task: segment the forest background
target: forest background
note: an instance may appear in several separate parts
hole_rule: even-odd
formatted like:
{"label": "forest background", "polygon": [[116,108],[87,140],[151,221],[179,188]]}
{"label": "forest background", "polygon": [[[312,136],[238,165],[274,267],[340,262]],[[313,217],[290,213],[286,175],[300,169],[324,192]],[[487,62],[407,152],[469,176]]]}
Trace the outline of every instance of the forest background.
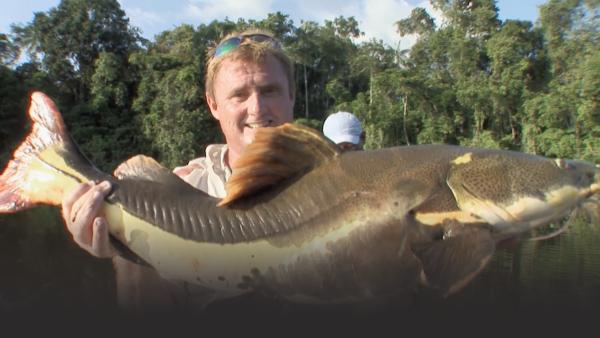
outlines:
{"label": "forest background", "polygon": [[600,0],[550,0],[541,6],[537,22],[498,19],[498,9],[494,0],[431,0],[431,5],[442,13],[444,20],[438,24],[423,8],[416,8],[409,17],[395,23],[399,36],[417,34],[416,43],[408,50],[393,49],[377,39],[357,42],[362,33],[354,17],[338,17],[320,24],[308,20],[297,26],[283,12],[270,13],[262,20],[215,21],[195,26],[184,24],[163,32],[152,41],[142,38],[116,0],[64,0],[47,12],[37,12],[30,23],[13,25],[10,32],[0,32],[0,165],[4,166],[12,151],[30,127],[25,114],[31,90],[43,90],[57,102],[72,135],[87,156],[103,170],[110,171],[128,157],[141,153],[154,157],[167,167],[175,167],[203,154],[206,145],[223,141],[217,122],[212,118],[204,99],[205,58],[207,50],[228,32],[252,26],[267,28],[276,34],[295,63],[297,94],[294,114],[296,122],[320,128],[327,115],[340,110],[352,111],[362,120],[367,134],[366,149],[410,144],[444,143],[491,148],[509,149],[553,157],[578,158],[600,163]]}

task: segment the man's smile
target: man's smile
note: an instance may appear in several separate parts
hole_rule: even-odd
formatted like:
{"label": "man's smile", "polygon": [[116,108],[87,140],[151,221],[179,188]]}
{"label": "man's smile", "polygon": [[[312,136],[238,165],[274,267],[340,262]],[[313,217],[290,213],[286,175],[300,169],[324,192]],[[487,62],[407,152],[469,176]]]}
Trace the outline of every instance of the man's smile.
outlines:
{"label": "man's smile", "polygon": [[268,120],[266,121],[260,121],[247,123],[246,122],[245,127],[252,129],[260,128],[263,127],[267,127],[273,124],[273,120]]}

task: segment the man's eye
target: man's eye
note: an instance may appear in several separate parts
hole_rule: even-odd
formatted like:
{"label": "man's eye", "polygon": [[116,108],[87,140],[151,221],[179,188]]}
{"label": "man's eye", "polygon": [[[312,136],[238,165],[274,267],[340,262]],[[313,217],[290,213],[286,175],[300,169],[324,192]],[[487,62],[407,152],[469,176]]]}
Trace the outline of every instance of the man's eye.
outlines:
{"label": "man's eye", "polygon": [[277,94],[279,93],[279,89],[274,87],[264,88],[263,93],[265,95],[272,95]]}
{"label": "man's eye", "polygon": [[246,94],[241,92],[237,92],[232,95],[232,98],[239,100],[243,100],[246,96]]}

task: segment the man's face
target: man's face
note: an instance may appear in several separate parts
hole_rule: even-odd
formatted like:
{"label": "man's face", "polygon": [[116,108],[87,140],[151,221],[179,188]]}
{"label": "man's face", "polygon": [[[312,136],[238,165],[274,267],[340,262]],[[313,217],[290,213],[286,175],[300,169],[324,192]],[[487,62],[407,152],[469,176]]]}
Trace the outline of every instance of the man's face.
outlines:
{"label": "man's face", "polygon": [[281,64],[273,56],[268,56],[259,64],[243,61],[223,60],[214,82],[214,99],[207,95],[207,101],[213,115],[219,122],[229,148],[228,160],[230,165],[235,161],[246,146],[253,141],[258,128],[270,126],[277,126],[293,120],[293,110],[294,98],[290,95],[287,77]]}

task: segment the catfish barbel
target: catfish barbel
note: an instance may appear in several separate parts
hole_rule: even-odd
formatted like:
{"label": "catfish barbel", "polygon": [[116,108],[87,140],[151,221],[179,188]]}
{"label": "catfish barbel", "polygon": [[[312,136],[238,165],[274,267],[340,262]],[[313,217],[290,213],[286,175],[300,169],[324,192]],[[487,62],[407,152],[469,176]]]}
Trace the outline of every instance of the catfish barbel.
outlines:
{"label": "catfish barbel", "polygon": [[461,289],[486,266],[499,240],[520,234],[563,217],[600,189],[600,172],[596,165],[582,161],[558,160],[511,151],[478,149],[447,145],[423,145],[341,153],[336,146],[313,129],[289,124],[274,128],[262,128],[234,166],[227,188],[228,195],[220,201],[192,187],[151,158],[139,155],[124,162],[110,175],[100,171],[83,156],[69,135],[55,104],[44,93],[36,92],[31,95],[29,114],[33,122],[31,132],[17,150],[0,178],[0,212],[11,213],[39,204],[60,205],[64,194],[80,183],[92,180],[110,180],[114,188],[103,204],[101,214],[108,219],[110,236],[166,279],[193,283],[230,295],[260,289],[293,301],[322,302],[358,302],[409,293],[424,283],[446,295]]}

